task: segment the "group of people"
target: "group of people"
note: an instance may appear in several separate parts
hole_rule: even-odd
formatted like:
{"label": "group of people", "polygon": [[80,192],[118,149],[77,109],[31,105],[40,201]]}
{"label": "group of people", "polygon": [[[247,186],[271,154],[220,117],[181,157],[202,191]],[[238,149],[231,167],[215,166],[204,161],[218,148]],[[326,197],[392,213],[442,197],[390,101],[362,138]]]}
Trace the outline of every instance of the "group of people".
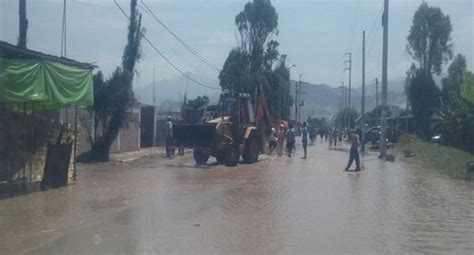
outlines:
{"label": "group of people", "polygon": [[[271,155],[274,149],[277,149],[278,157],[282,157],[283,153],[283,147],[286,139],[286,149],[288,157],[292,157],[294,155],[296,148],[295,146],[296,138],[294,127],[291,123],[288,128],[289,129],[285,129],[285,126],[281,123],[277,132],[274,127],[272,128],[268,138],[269,142],[269,154]],[[302,144],[304,152],[304,160],[307,156],[307,148],[308,144],[309,136],[308,130],[306,122],[304,121],[302,131]]]}
{"label": "group of people", "polygon": [[[320,132],[321,141],[325,140],[328,141],[329,146],[337,146],[337,141],[341,144],[345,137],[350,144],[351,144],[348,163],[344,170],[348,172],[354,161],[355,161],[356,167],[353,171],[361,171],[360,163],[359,150],[360,142],[358,132],[353,130],[348,130],[344,132],[333,129],[326,132]],[[272,127],[269,137],[269,154],[271,155],[275,147],[280,158],[283,154],[283,145],[286,139],[286,149],[289,157],[293,157],[295,150],[295,141],[296,137],[294,127],[290,124],[288,129],[286,129],[282,123],[277,131]],[[304,152],[304,160],[307,156],[307,149],[309,137],[309,134],[306,122],[304,122],[302,132],[302,144]]]}

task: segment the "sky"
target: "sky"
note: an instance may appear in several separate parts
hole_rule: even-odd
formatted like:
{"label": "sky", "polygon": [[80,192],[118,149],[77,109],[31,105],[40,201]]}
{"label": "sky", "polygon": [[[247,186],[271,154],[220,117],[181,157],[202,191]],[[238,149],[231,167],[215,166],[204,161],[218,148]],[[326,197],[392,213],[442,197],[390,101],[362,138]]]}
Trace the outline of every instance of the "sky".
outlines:
{"label": "sky", "polygon": [[[292,79],[298,79],[298,75],[302,73],[302,81],[339,87],[341,81],[348,82],[348,72],[344,72],[345,52],[352,52],[352,86],[357,87],[361,85],[362,59],[362,31],[366,30],[366,79],[368,83],[381,76],[382,42],[381,12],[384,0],[272,0],[278,14],[278,35],[273,38],[280,42],[280,54],[288,54],[289,65],[295,65],[291,70]],[[231,49],[237,46],[237,32],[234,19],[248,1],[229,0],[143,0],[163,22],[178,36],[214,66],[221,67]],[[95,64],[108,76],[120,63],[123,50],[126,42],[127,20],[111,0],[67,0],[67,57],[81,61]],[[63,7],[62,0],[27,0],[27,15],[29,20],[28,39],[28,48],[60,56],[61,42],[61,30]],[[146,35],[155,46],[177,67],[203,83],[212,86],[218,86],[218,72],[205,64],[189,52],[158,23],[141,8]],[[401,80],[413,61],[406,52],[406,40],[414,12],[423,0],[391,0],[389,15],[389,80]],[[427,0],[429,5],[440,7],[444,13],[449,15],[453,26],[452,39],[455,54],[461,53],[466,56],[469,70],[473,70],[474,50],[474,5],[472,0]],[[143,57],[137,67],[138,74],[133,86],[143,86],[152,82],[154,67],[156,81],[171,79],[181,76],[151,47],[143,41]],[[18,0],[0,0],[0,40],[16,44],[18,33]],[[125,10],[129,9],[129,0],[116,0]],[[199,86],[191,82],[188,86]]]}

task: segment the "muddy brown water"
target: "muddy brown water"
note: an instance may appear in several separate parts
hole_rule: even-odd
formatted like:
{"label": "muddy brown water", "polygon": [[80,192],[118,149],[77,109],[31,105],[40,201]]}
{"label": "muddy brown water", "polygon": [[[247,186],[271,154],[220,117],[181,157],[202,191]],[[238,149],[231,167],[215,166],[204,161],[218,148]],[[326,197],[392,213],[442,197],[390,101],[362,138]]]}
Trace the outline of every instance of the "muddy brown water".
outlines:
{"label": "muddy brown water", "polygon": [[72,187],[34,194],[0,201],[0,224],[2,231],[3,253],[62,254],[308,254],[474,254],[474,183],[450,179],[435,172],[411,167],[401,161],[383,162],[377,160],[375,154],[367,154],[363,160],[364,171],[357,173],[342,172],[348,156],[347,150],[328,150],[327,144],[317,144],[309,148],[309,159],[300,159],[301,148],[294,158],[262,157],[259,163],[231,168],[215,165],[196,168],[190,156],[157,163],[150,161],[121,169],[108,168],[102,171],[86,171],[81,174],[80,183]]}

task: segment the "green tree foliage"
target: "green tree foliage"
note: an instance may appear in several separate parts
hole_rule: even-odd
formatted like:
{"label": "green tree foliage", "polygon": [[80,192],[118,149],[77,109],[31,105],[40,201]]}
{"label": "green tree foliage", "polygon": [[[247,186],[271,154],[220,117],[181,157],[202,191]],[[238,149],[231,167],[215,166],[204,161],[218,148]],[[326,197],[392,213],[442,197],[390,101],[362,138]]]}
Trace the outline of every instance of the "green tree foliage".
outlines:
{"label": "green tree foliage", "polygon": [[227,90],[239,93],[240,92],[249,92],[253,89],[250,85],[250,65],[249,58],[248,54],[239,48],[233,48],[230,52],[227,58],[219,75],[220,85],[223,90]]}
{"label": "green tree foliage", "polygon": [[407,39],[408,42],[406,46],[408,52],[418,64],[418,68],[427,71],[425,72],[440,74],[442,70],[442,65],[452,58],[452,51],[451,36],[452,26],[450,20],[449,15],[444,15],[440,8],[431,7],[424,1],[419,7],[415,13],[413,19],[413,23],[410,29]]}
{"label": "green tree foliage", "polygon": [[110,148],[114,140],[116,139],[121,127],[124,126],[127,117],[127,112],[132,106],[135,100],[134,94],[132,89],[135,67],[141,56],[141,48],[140,44],[144,33],[144,29],[141,24],[141,16],[137,10],[137,0],[131,0],[130,5],[130,19],[128,29],[127,44],[124,50],[122,58],[122,65],[116,69],[109,79],[105,81],[101,72],[98,72],[94,77],[94,104],[88,111],[94,116],[95,122],[95,133],[93,139],[91,137],[91,151],[81,156],[82,160],[99,161],[108,161]]}
{"label": "green tree foliage", "polygon": [[250,66],[251,72],[257,72],[262,66],[264,62],[265,45],[270,46],[269,48],[277,48],[269,41],[272,35],[276,35],[278,32],[277,28],[278,24],[278,15],[270,0],[254,0],[246,4],[243,11],[242,11],[236,16],[235,21],[240,34],[240,48],[249,54],[250,60]]}
{"label": "green tree foliage", "polygon": [[275,9],[272,5],[270,0],[253,0],[245,5],[244,10],[237,15],[235,20],[240,36],[240,42],[239,47],[231,50],[219,75],[220,85],[223,89],[230,91],[237,92],[249,93],[254,96],[258,85],[265,94],[269,111],[274,118],[288,119],[293,101],[290,95],[290,75],[288,67],[286,65],[286,55],[280,55],[278,49],[279,43],[271,38],[278,33],[277,27],[278,25],[278,16]]}
{"label": "green tree foliage", "polygon": [[[442,100],[440,105],[436,110],[437,115],[441,117],[441,121],[435,130],[445,136],[444,142],[448,145],[452,146],[474,153],[474,145],[472,141],[474,141],[474,75],[470,72],[464,71],[462,79],[458,79],[456,83],[450,84],[451,88],[448,92],[449,97]],[[452,78],[451,72],[447,78],[454,82]]]}
{"label": "green tree foliage", "polygon": [[431,137],[431,121],[435,107],[437,107],[439,103],[438,97],[440,93],[430,73],[428,73],[423,70],[417,70],[413,77],[409,81],[406,92],[408,101],[409,101],[414,119],[414,123],[417,135],[428,141]]}
{"label": "green tree foliage", "polygon": [[359,113],[354,109],[353,108],[349,109],[345,109],[341,111],[339,111],[334,120],[334,122],[335,126],[340,128],[346,126],[347,121],[349,121],[349,128],[354,128],[355,126],[355,120],[359,117]]}
{"label": "green tree foliage", "polygon": [[200,108],[205,106],[209,104],[209,100],[208,96],[204,95],[203,97],[199,96],[193,100],[189,100],[186,105],[186,106],[195,110],[197,110]]}
{"label": "green tree foliage", "polygon": [[442,79],[442,86],[441,95],[443,100],[447,100],[451,101],[455,100],[455,97],[460,95],[460,90],[463,83],[463,76],[467,66],[465,57],[459,54],[455,57],[453,61],[448,68],[448,76]]}
{"label": "green tree foliage", "polygon": [[270,114],[275,118],[282,119],[289,119],[290,115],[290,111],[293,104],[293,100],[290,94],[290,73],[288,68],[286,65],[286,55],[282,55],[280,58],[278,63],[273,71],[266,71],[266,75],[267,79],[264,87],[267,97],[267,101]]}
{"label": "green tree foliage", "polygon": [[464,71],[463,82],[461,93],[462,97],[466,100],[472,104],[474,104],[474,74],[471,72]]}

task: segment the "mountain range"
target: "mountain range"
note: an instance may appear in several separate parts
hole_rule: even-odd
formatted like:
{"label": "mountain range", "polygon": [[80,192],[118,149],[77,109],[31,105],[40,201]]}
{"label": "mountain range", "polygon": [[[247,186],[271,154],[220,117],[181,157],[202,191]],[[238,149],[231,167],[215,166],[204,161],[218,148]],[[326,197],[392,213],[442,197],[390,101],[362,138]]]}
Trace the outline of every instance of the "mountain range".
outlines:
{"label": "mountain range", "polygon": [[[187,81],[186,77],[181,76],[176,78],[161,80],[155,83],[155,91],[156,103],[161,110],[170,111],[178,111],[186,93],[189,100],[199,96],[207,95],[210,99],[212,105],[218,102],[220,91],[200,86],[191,81]],[[335,87],[324,84],[315,84],[307,82],[301,82],[301,89],[302,93],[301,97],[304,102],[300,115],[301,119],[305,119],[309,116],[330,118],[337,113],[342,102],[342,86]],[[404,91],[404,78],[400,79],[394,79],[388,82],[388,104],[404,107],[406,103],[406,97]],[[143,86],[138,86],[134,87],[134,91],[137,98],[141,103],[149,104],[153,104],[153,82]],[[371,111],[376,105],[376,101],[375,97],[376,91],[376,83],[373,81],[366,84],[366,112]],[[359,87],[351,88],[351,104],[356,110],[360,111],[362,89]],[[188,74],[195,79],[199,81],[208,83],[216,87],[219,82],[213,81],[208,78],[193,74]],[[290,91],[294,97],[296,81],[292,80]],[[379,83],[379,105],[381,87]],[[293,108],[292,113],[295,113]]]}
{"label": "mountain range", "polygon": [[[300,104],[304,101],[303,105],[299,110],[300,119],[306,119],[308,116],[322,118],[320,117],[330,118],[335,115],[344,103],[343,90],[342,86],[334,87],[324,84],[314,84],[306,82],[301,82],[301,99],[299,100]],[[406,96],[404,90],[404,79],[397,79],[388,82],[387,103],[394,106],[405,107],[406,103]],[[367,113],[376,107],[376,84],[374,82],[366,85],[366,100],[365,107]],[[362,87],[351,88],[351,104],[353,108],[360,112],[362,95]],[[295,87],[298,82],[291,80],[291,89],[290,91],[293,97],[295,93]],[[381,87],[379,83],[378,87],[379,97],[379,104],[381,104]],[[294,116],[294,110],[292,112]]]}

